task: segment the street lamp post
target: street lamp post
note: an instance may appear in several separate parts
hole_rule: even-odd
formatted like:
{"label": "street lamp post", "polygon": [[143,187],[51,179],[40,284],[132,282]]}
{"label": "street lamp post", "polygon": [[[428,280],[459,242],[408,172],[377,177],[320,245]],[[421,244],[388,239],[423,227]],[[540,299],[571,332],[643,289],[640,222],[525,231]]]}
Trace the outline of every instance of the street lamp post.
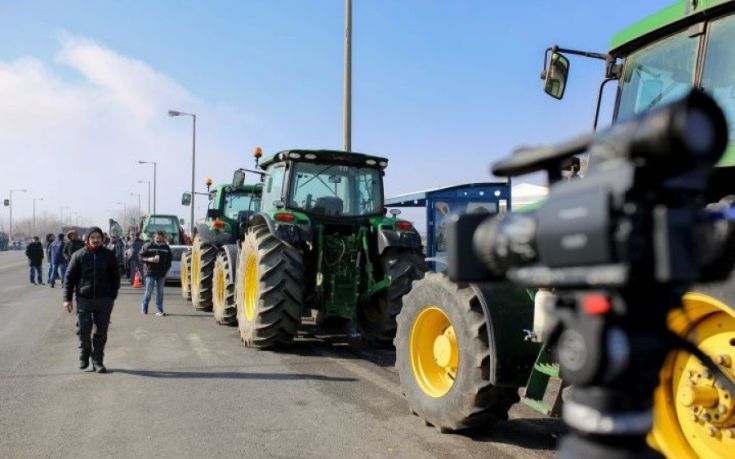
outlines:
{"label": "street lamp post", "polygon": [[168,115],[172,117],[181,116],[191,116],[193,124],[192,125],[193,129],[192,134],[192,156],[191,179],[191,192],[190,215],[190,235],[194,235],[194,220],[195,198],[195,173],[196,151],[196,114],[177,111],[173,110],[169,110]]}
{"label": "street lamp post", "polygon": [[133,196],[137,195],[138,199],[138,210],[137,219],[139,220],[141,217],[141,197],[140,193],[130,193],[131,196]]}
{"label": "street lamp post", "polygon": [[157,166],[157,162],[153,161],[147,161],[139,160],[138,163],[141,164],[152,164],[153,166],[154,171],[153,184],[153,214],[156,214],[156,184]]}
{"label": "street lamp post", "polygon": [[352,64],[352,0],[345,0],[345,26],[344,59],[344,95],[343,118],[344,151],[351,151],[351,90],[352,74],[351,70]]}
{"label": "street lamp post", "polygon": [[16,192],[27,192],[27,190],[25,189],[10,189],[9,195],[9,237],[10,241],[13,241],[13,223],[12,219],[13,199],[13,193]]}
{"label": "street lamp post", "polygon": [[150,190],[151,182],[148,180],[138,180],[138,184],[147,183],[148,188],[147,203],[147,213],[150,214],[151,212],[151,188]]}
{"label": "street lamp post", "polygon": [[60,224],[63,230],[64,222],[63,217],[63,213],[64,209],[70,209],[70,206],[61,206],[60,209]]}
{"label": "street lamp post", "polygon": [[124,225],[126,223],[125,220],[127,216],[127,207],[126,203],[122,202],[118,202],[115,204],[120,205],[124,206],[123,207],[123,213],[122,224]]}
{"label": "street lamp post", "polygon": [[32,228],[32,232],[34,237],[36,234],[36,201],[41,201],[45,198],[41,197],[39,198],[34,196],[33,201],[33,209]]}

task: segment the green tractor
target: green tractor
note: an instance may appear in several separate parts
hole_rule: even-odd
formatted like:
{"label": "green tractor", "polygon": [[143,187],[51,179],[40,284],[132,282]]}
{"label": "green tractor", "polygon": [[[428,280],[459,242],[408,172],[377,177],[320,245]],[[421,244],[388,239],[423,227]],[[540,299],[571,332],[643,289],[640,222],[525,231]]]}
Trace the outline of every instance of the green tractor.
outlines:
{"label": "green tractor", "polygon": [[261,163],[265,178],[260,212],[251,219],[238,256],[236,298],[238,323],[242,341],[249,347],[267,348],[291,342],[295,335],[302,316],[311,311],[319,324],[345,324],[353,320],[362,338],[371,345],[384,346],[392,344],[396,326],[395,319],[400,310],[402,297],[410,290],[412,282],[423,275],[425,267],[420,236],[410,222],[385,215],[383,181],[387,159],[358,153],[324,150],[289,150],[280,152]]}
{"label": "green tractor", "polygon": [[[550,380],[560,375],[552,350],[540,343],[538,331],[543,329],[543,297],[550,292],[529,292],[503,285],[488,288],[470,284],[454,284],[443,274],[429,273],[404,299],[396,336],[397,368],[411,411],[442,431],[461,430],[505,418],[510,407],[521,395],[524,403],[546,414],[559,414],[562,392],[552,399],[545,393]],[[545,91],[554,98],[562,99],[570,66],[567,54],[604,59],[607,72],[598,92],[597,115],[605,85],[614,81],[617,86],[614,120],[622,120],[680,96],[696,84],[717,100],[728,118],[731,144],[711,180],[709,199],[712,203],[735,194],[735,161],[735,79],[735,1],[711,0],[698,2],[682,1],[629,27],[613,38],[610,51],[606,54],[551,47],[546,52],[544,69]],[[722,389],[698,359],[685,352],[671,352],[660,373],[660,384],[655,394],[654,425],[648,443],[669,457],[731,458],[735,443],[735,396]],[[670,329],[692,341],[733,377],[735,365],[735,278],[721,284],[696,287],[684,297],[683,309],[672,312],[668,319]]]}
{"label": "green tractor", "polygon": [[[215,187],[210,191],[211,179],[207,183],[208,188],[209,206],[205,219],[197,223],[191,251],[186,253],[182,258],[181,280],[183,298],[191,300],[194,307],[199,310],[208,311],[214,309],[215,320],[220,324],[234,325],[236,319],[234,301],[234,279],[232,267],[236,266],[237,244],[242,238],[248,219],[259,210],[261,184],[222,184]],[[182,202],[190,204],[190,193],[185,193]]]}

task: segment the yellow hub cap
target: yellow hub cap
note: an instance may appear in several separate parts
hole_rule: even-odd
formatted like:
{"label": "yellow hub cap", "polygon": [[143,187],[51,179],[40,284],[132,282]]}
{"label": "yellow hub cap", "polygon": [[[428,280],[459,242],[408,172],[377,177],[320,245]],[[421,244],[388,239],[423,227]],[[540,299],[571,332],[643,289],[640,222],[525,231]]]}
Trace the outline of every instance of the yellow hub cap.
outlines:
{"label": "yellow hub cap", "polygon": [[452,324],[444,312],[435,306],[426,306],[418,315],[411,328],[409,348],[409,356],[415,380],[424,393],[437,399],[447,394],[454,384],[459,363],[459,349]]}
{"label": "yellow hub cap", "polygon": [[[668,356],[660,375],[661,382],[655,393],[655,424],[651,439],[665,455],[671,457],[730,458],[735,447],[735,403],[733,396],[716,383],[713,375],[696,358],[685,352],[673,352]],[[669,327],[675,332],[685,337],[713,359],[725,373],[734,379],[733,362],[735,358],[735,313],[719,300],[700,293],[690,293],[685,296],[683,310],[672,312],[669,317]]]}
{"label": "yellow hub cap", "polygon": [[191,281],[192,285],[198,288],[199,280],[199,268],[200,254],[199,245],[195,244],[192,249],[191,264]]}
{"label": "yellow hub cap", "polygon": [[243,281],[243,294],[244,312],[247,320],[252,322],[254,320],[257,307],[258,297],[258,285],[259,281],[258,277],[257,255],[253,254],[249,254],[245,262],[245,273]]}

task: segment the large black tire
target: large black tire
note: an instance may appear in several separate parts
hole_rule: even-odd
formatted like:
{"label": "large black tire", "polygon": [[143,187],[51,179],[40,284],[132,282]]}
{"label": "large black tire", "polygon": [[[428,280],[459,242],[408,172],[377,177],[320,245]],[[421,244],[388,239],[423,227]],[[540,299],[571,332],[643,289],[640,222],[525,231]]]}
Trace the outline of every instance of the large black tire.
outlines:
{"label": "large black tire", "polygon": [[357,328],[363,340],[369,344],[378,347],[387,347],[392,346],[396,331],[396,317],[401,310],[403,296],[411,290],[412,282],[421,278],[427,269],[423,255],[417,251],[395,248],[389,248],[380,257],[380,262],[383,272],[390,276],[391,280],[390,286],[371,298],[369,302],[359,304],[357,309],[356,318]]}
{"label": "large black tire", "polygon": [[231,261],[226,251],[222,250],[217,256],[214,269],[213,280],[213,315],[216,322],[221,325],[226,325],[233,326],[237,324],[237,309],[235,295],[235,280],[231,274],[230,265]]}
{"label": "large black tire", "polygon": [[212,311],[212,281],[217,252],[217,247],[211,244],[201,241],[200,237],[198,234],[194,239],[192,247],[192,252],[190,268],[190,279],[192,303],[197,310],[208,311]]}
{"label": "large black tire", "polygon": [[180,268],[181,292],[183,298],[187,301],[191,301],[190,265],[191,263],[191,251],[187,250],[182,254]]}
{"label": "large black tire", "polygon": [[412,289],[403,299],[403,308],[397,319],[396,350],[396,363],[402,390],[407,399],[411,412],[442,431],[455,431],[490,424],[499,420],[507,420],[510,407],[519,401],[518,388],[499,387],[492,384],[489,379],[493,343],[488,342],[487,326],[481,304],[473,289],[467,285],[453,283],[446,276],[436,273],[427,273],[423,279],[414,283]]}
{"label": "large black tire", "polygon": [[296,335],[304,302],[305,275],[301,252],[273,236],[266,226],[258,226],[250,229],[243,242],[238,257],[236,299],[238,324],[242,341],[246,346],[262,349],[290,343]]}

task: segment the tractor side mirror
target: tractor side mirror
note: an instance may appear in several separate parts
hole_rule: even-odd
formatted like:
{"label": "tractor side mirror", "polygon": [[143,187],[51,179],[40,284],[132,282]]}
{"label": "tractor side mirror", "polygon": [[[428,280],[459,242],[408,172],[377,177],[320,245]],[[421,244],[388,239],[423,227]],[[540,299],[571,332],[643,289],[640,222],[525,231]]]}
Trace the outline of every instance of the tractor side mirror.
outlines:
{"label": "tractor side mirror", "polygon": [[401,210],[399,209],[390,209],[389,212],[394,218],[401,214]]}
{"label": "tractor side mirror", "polygon": [[191,193],[187,192],[184,192],[181,199],[181,204],[184,206],[188,206],[190,205],[192,201],[192,197]]}
{"label": "tractor side mirror", "polygon": [[239,187],[243,185],[245,181],[245,172],[241,170],[236,170],[233,175],[233,178],[232,183],[233,187]]}
{"label": "tractor side mirror", "polygon": [[179,221],[180,226],[183,226],[185,222],[186,221],[182,218],[180,218]]}
{"label": "tractor side mirror", "polygon": [[548,68],[545,71],[545,80],[544,91],[553,98],[560,99],[563,97],[567,81],[569,69],[569,61],[567,57],[557,52],[552,52]]}

